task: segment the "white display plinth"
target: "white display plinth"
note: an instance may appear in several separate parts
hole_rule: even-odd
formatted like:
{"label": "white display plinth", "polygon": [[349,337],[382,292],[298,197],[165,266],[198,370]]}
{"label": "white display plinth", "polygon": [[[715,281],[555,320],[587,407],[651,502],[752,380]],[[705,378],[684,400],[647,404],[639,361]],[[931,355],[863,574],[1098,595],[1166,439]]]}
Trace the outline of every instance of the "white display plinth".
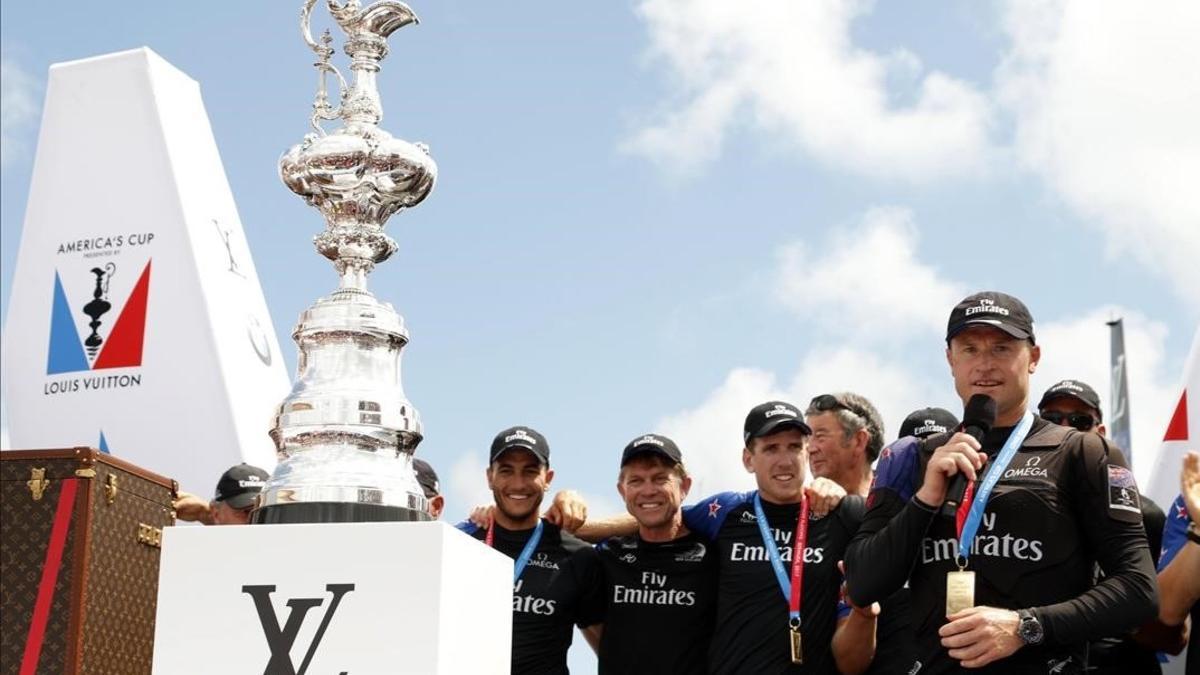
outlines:
{"label": "white display plinth", "polygon": [[512,560],[441,522],[172,527],[164,530],[153,663],[155,675],[308,673],[326,675],[509,673],[511,634]]}

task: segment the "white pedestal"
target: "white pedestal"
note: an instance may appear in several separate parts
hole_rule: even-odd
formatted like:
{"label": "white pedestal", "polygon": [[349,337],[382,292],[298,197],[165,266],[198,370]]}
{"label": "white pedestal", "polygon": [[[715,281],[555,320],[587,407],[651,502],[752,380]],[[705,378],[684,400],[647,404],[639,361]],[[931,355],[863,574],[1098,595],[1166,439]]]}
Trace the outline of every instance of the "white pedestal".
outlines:
{"label": "white pedestal", "polygon": [[165,529],[159,584],[153,672],[157,675],[309,673],[319,675],[506,673],[510,672],[512,561],[442,522],[173,527]]}

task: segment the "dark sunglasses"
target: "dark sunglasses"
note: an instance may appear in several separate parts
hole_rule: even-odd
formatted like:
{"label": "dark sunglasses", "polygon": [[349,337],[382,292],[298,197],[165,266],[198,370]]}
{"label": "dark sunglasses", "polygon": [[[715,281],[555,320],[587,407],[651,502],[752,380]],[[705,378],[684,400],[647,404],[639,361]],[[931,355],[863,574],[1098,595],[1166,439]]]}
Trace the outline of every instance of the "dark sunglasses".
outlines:
{"label": "dark sunglasses", "polygon": [[1046,411],[1041,413],[1041,417],[1048,422],[1058,425],[1066,424],[1080,431],[1088,431],[1096,425],[1096,421],[1089,413],[1072,413],[1068,414],[1057,411]]}
{"label": "dark sunglasses", "polygon": [[840,401],[833,394],[823,394],[813,398],[810,403],[810,407],[820,412],[827,412],[839,410],[846,410],[861,418],[865,417],[862,412]]}

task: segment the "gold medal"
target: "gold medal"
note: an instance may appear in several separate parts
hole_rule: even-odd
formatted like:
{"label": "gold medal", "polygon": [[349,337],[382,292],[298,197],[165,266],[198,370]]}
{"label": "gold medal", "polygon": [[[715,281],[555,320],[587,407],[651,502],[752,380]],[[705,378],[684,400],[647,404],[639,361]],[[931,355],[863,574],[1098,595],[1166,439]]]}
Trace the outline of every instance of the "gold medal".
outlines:
{"label": "gold medal", "polygon": [[803,664],[802,639],[800,629],[796,626],[791,626],[789,630],[790,637],[791,659],[793,664]]}
{"label": "gold medal", "polygon": [[951,616],[962,610],[975,606],[974,594],[975,584],[975,572],[960,570],[948,573],[946,580],[946,615]]}

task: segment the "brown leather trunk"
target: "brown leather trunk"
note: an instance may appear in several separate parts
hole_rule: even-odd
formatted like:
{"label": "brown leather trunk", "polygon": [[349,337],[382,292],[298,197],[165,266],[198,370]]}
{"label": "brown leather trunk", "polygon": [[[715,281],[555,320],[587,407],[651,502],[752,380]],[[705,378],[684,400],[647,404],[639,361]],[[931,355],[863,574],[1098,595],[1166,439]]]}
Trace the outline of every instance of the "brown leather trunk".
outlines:
{"label": "brown leather trunk", "polygon": [[0,456],[0,673],[87,675],[99,674],[134,675],[151,672],[162,528],[174,523],[173,505],[178,483],[91,448],[5,451]]}

